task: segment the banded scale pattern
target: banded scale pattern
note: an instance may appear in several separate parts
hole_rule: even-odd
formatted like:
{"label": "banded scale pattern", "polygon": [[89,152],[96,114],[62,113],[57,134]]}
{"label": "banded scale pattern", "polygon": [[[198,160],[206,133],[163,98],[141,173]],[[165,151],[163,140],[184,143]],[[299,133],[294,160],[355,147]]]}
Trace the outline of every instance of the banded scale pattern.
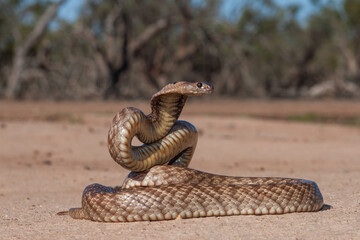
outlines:
{"label": "banded scale pattern", "polygon": [[[130,107],[125,108],[116,114],[114,118],[108,134],[108,146],[110,154],[115,161],[122,166],[132,171],[139,172],[150,168],[156,165],[170,163],[173,165],[187,167],[193,155],[197,141],[197,132],[195,127],[191,124],[185,121],[178,121],[179,116],[186,101],[188,96],[198,96],[211,93],[214,89],[211,85],[204,83],[196,83],[178,82],[176,83],[167,85],[163,89],[153,96],[151,101],[152,113],[146,116],[143,112],[138,109]],[[131,141],[135,135],[144,145],[139,147],[131,146]]]}
{"label": "banded scale pattern", "polygon": [[[81,208],[73,208],[68,211],[57,213],[61,215],[67,214],[76,219],[85,219],[103,222],[121,222],[167,220],[178,218],[189,218],[232,215],[267,214],[279,214],[320,210],[323,205],[323,199],[316,182],[300,179],[264,177],[236,177],[216,175],[187,168],[192,157],[197,143],[197,130],[190,122],[177,121],[188,96],[197,96],[211,93],[213,89],[211,85],[204,83],[177,82],[166,86],[151,98],[152,114],[146,115],[137,108],[125,108],[115,115],[108,137],[109,151],[114,160],[122,166],[132,171],[125,180],[122,186],[113,188],[95,184],[87,186],[83,192]],[[132,146],[131,141],[136,136],[145,144],[141,146]]]}
{"label": "banded scale pattern", "polygon": [[82,208],[70,209],[70,217],[88,219],[95,221],[114,222],[124,222],[158,220],[168,220],[178,218],[189,218],[232,215],[247,215],[280,214],[296,212],[316,211],[322,207],[322,196],[317,186],[313,181],[291,179],[271,178],[245,178],[220,176],[189,170],[192,173],[196,172],[202,175],[199,179],[189,177],[193,180],[183,182],[180,180],[170,184],[156,183],[157,173],[168,172],[174,176],[183,170],[183,168],[172,166],[156,166],[148,183],[144,180],[141,187],[126,186],[115,188],[111,188],[96,184],[91,185],[86,188],[83,194]]}

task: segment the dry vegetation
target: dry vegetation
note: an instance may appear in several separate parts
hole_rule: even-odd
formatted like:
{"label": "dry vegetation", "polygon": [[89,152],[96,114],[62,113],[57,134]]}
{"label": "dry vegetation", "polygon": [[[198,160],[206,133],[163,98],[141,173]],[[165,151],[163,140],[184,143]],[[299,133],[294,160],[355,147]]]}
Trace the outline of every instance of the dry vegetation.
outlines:
{"label": "dry vegetation", "polygon": [[224,1],[218,0],[201,1],[179,0],[161,0],[153,1],[133,0],[85,1],[77,19],[72,23],[56,18],[57,9],[67,0],[47,1],[4,0],[0,2],[0,97],[20,99],[80,99],[139,98],[148,97],[166,83],[181,80],[213,82],[218,96],[247,97],[284,97],[288,98],[347,97],[359,97],[360,73],[360,50],[359,46],[360,34],[360,0],[322,1],[312,1],[313,14],[299,21],[301,6],[294,3],[281,8],[274,0],[238,1],[228,19],[219,13]]}

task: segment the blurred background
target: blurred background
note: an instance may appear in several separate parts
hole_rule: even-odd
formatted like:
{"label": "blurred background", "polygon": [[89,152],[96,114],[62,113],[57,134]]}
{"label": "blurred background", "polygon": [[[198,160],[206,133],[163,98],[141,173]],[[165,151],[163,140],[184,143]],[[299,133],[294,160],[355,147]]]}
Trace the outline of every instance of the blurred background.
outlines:
{"label": "blurred background", "polygon": [[215,85],[215,95],[237,98],[360,98],[360,0],[256,0],[158,0],[154,1],[138,0],[56,0],[0,0],[0,98],[42,100],[82,100],[147,98],[167,83],[180,80],[193,81],[206,81]]}

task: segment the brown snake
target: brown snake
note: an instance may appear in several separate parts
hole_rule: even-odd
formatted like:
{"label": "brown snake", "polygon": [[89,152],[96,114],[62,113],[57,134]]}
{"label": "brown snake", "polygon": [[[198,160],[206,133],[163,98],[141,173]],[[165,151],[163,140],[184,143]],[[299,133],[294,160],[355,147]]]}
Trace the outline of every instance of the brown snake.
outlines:
{"label": "brown snake", "polygon": [[[109,132],[108,141],[109,151],[114,160],[122,166],[132,171],[121,187],[110,188],[96,183],[86,187],[83,194],[81,208],[73,208],[68,211],[57,213],[61,215],[68,214],[72,217],[78,219],[86,219],[103,222],[118,222],[158,220],[166,220],[178,218],[191,218],[212,216],[264,214],[279,214],[295,212],[317,211],[323,207],[323,199],[318,187],[315,182],[301,179],[281,178],[235,177],[215,175],[187,168],[194,152],[197,141],[197,130],[191,123],[177,120],[180,114],[188,96],[197,96],[211,93],[214,89],[210,84],[204,83],[177,82],[167,85],[151,98],[152,113],[146,116],[143,112],[135,108],[125,108],[116,114]],[[131,146],[131,141],[135,135],[145,145],[141,146]]]}

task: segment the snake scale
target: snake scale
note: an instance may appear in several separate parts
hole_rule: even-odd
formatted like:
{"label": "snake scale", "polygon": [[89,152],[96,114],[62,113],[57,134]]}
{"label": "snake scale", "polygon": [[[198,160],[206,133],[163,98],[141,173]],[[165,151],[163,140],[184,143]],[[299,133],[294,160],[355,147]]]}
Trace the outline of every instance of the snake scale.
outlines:
{"label": "snake scale", "polygon": [[[187,168],[192,157],[197,143],[197,130],[190,122],[177,121],[188,96],[198,96],[208,94],[213,91],[213,87],[207,83],[176,82],[167,85],[151,98],[152,114],[146,115],[138,109],[129,107],[122,110],[115,115],[108,136],[108,143],[109,151],[113,159],[123,167],[132,171],[125,180],[122,186],[113,188],[95,184],[87,186],[83,192],[81,208],[72,208],[68,211],[57,213],[61,215],[68,215],[76,219],[86,219],[102,222],[121,222],[167,220],[179,218],[189,218],[232,215],[244,215],[281,214],[295,212],[318,211],[323,207],[323,198],[316,183],[312,181],[288,178],[233,177],[216,175]],[[145,145],[132,147],[131,141],[135,135]]]}

